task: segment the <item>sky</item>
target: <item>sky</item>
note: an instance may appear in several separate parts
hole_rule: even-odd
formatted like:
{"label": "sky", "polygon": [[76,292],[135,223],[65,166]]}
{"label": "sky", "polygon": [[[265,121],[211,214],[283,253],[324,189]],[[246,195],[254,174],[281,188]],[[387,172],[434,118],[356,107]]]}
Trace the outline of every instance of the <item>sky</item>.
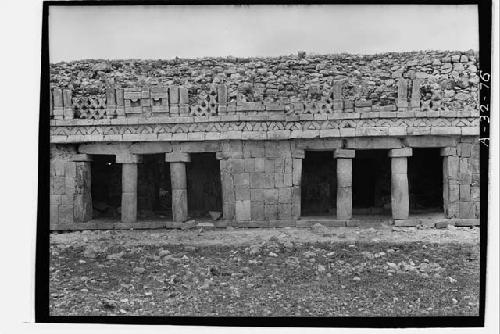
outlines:
{"label": "sky", "polygon": [[358,54],[371,54],[392,51],[443,50],[478,50],[478,18],[476,5],[340,5],[236,6],[222,5],[215,6],[52,6],[49,11],[49,49],[51,62],[98,58],[103,59],[150,59],[195,58],[209,56],[229,56],[244,57],[289,55],[301,50],[311,53],[326,54],[346,52]]}

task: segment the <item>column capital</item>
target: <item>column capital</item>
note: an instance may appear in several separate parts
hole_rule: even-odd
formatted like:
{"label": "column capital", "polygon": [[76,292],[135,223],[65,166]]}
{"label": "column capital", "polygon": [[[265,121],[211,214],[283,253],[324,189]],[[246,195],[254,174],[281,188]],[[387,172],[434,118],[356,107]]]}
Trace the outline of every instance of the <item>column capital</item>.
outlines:
{"label": "column capital", "polygon": [[75,162],[88,162],[92,161],[92,157],[90,155],[86,154],[76,154],[72,157],[72,161]]}
{"label": "column capital", "polygon": [[305,157],[305,150],[299,149],[294,149],[296,150],[292,150],[292,158],[299,159],[304,159]]}
{"label": "column capital", "polygon": [[122,164],[127,163],[141,163],[142,161],[142,156],[133,154],[119,154],[117,155],[116,156],[116,163]]}
{"label": "column capital", "polygon": [[340,158],[345,159],[353,159],[355,156],[355,150],[343,149],[338,149],[334,150],[334,158],[336,159]]}
{"label": "column capital", "polygon": [[405,148],[393,149],[389,150],[389,152],[388,156],[392,158],[393,157],[406,157],[411,156],[413,155],[413,151],[412,148],[407,147]]}
{"label": "column capital", "polygon": [[179,152],[173,152],[171,153],[166,153],[165,156],[165,161],[168,162],[191,162],[190,155],[189,153]]}
{"label": "column capital", "polygon": [[455,147],[443,147],[442,149],[441,147],[440,154],[442,156],[452,156],[457,155],[457,151]]}

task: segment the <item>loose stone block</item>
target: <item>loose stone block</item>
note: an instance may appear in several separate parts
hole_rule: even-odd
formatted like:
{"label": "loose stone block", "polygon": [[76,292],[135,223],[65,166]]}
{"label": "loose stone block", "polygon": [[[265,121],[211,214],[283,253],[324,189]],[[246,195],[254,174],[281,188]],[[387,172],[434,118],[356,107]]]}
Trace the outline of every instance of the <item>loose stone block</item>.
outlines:
{"label": "loose stone block", "polygon": [[251,201],[249,200],[238,200],[240,201],[236,201],[236,220],[239,221],[246,221],[251,220]]}

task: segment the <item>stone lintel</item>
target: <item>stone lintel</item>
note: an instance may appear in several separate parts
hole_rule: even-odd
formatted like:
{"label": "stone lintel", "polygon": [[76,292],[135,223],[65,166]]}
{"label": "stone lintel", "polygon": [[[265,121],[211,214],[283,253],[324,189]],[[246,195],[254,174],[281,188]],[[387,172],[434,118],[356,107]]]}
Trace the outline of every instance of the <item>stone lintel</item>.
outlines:
{"label": "stone lintel", "polygon": [[77,154],[73,156],[72,161],[77,162],[88,162],[92,161],[92,157],[90,155],[86,154]]}
{"label": "stone lintel", "polygon": [[130,153],[135,154],[146,154],[165,153],[172,152],[173,148],[171,143],[169,142],[143,142],[139,143],[131,144],[130,149]]}
{"label": "stone lintel", "polygon": [[339,159],[337,158],[348,159],[353,159],[355,156],[355,150],[341,149],[338,149],[334,150],[334,158]]}
{"label": "stone lintel", "polygon": [[456,146],[457,142],[457,138],[450,136],[409,136],[404,139],[404,141],[407,147],[449,147]]}
{"label": "stone lintel", "polygon": [[304,159],[305,157],[305,150],[297,149],[293,150],[292,151],[292,158],[300,159]]}
{"label": "stone lintel", "polygon": [[408,157],[413,155],[413,151],[412,148],[406,147],[408,148],[392,149],[389,152],[389,157]]}
{"label": "stone lintel", "polygon": [[399,138],[375,138],[358,138],[346,139],[346,144],[345,148],[350,149],[388,149],[401,148],[404,146]]}
{"label": "stone lintel", "polygon": [[79,154],[80,153],[95,155],[113,155],[126,154],[130,154],[130,143],[98,143],[96,144],[83,144],[79,145],[78,150]]}
{"label": "stone lintel", "polygon": [[141,163],[142,161],[142,156],[133,154],[119,154],[117,155],[116,156],[116,163],[122,164],[131,163]]}
{"label": "stone lintel", "polygon": [[442,147],[440,151],[441,156],[452,156],[457,155],[457,151],[455,147]]}
{"label": "stone lintel", "polygon": [[190,155],[189,153],[179,152],[173,152],[171,153],[166,153],[165,156],[165,161],[168,162],[190,162]]}

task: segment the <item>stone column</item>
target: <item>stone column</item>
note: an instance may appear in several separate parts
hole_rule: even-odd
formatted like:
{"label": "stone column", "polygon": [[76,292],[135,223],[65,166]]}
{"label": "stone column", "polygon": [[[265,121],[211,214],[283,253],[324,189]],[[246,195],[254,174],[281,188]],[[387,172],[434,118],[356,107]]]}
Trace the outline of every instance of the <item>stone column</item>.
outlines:
{"label": "stone column", "polygon": [[228,158],[223,152],[217,152],[216,157],[220,162],[220,172],[222,191],[222,201],[223,209],[222,215],[224,220],[232,221],[235,217],[235,209],[236,205],[234,181],[230,169]]}
{"label": "stone column", "polygon": [[388,152],[391,159],[391,198],[392,218],[400,220],[403,219],[408,219],[409,215],[409,192],[407,170],[407,157],[412,155],[412,148],[403,148],[399,149],[392,149]]}
{"label": "stone column", "polygon": [[459,159],[456,148],[452,147],[441,148],[441,155],[443,158],[443,207],[446,218],[455,218],[459,216]]}
{"label": "stone column", "polygon": [[90,156],[86,154],[78,154],[73,157],[73,161],[75,164],[75,173],[73,201],[73,218],[75,223],[80,223],[90,221],[92,218],[92,209],[91,186],[91,162],[92,160]]}
{"label": "stone column", "polygon": [[305,156],[305,151],[297,149],[292,152],[292,219],[298,219],[301,215],[301,196],[302,174],[302,163]]}
{"label": "stone column", "polygon": [[186,162],[190,162],[190,158],[189,153],[175,152],[171,153],[166,153],[165,161],[170,163],[171,186],[172,190],[172,206],[173,222],[185,222],[188,218],[188,204],[187,185],[186,166]]}
{"label": "stone column", "polygon": [[137,193],[138,163],[142,162],[142,157],[134,154],[129,154],[125,155],[116,155],[116,162],[122,164],[122,189],[121,212],[121,222],[126,223],[135,223],[137,220]]}
{"label": "stone column", "polygon": [[337,203],[336,205],[337,219],[347,220],[352,218],[352,160],[355,156],[355,150],[338,149],[334,151],[334,158],[336,159],[337,169]]}

